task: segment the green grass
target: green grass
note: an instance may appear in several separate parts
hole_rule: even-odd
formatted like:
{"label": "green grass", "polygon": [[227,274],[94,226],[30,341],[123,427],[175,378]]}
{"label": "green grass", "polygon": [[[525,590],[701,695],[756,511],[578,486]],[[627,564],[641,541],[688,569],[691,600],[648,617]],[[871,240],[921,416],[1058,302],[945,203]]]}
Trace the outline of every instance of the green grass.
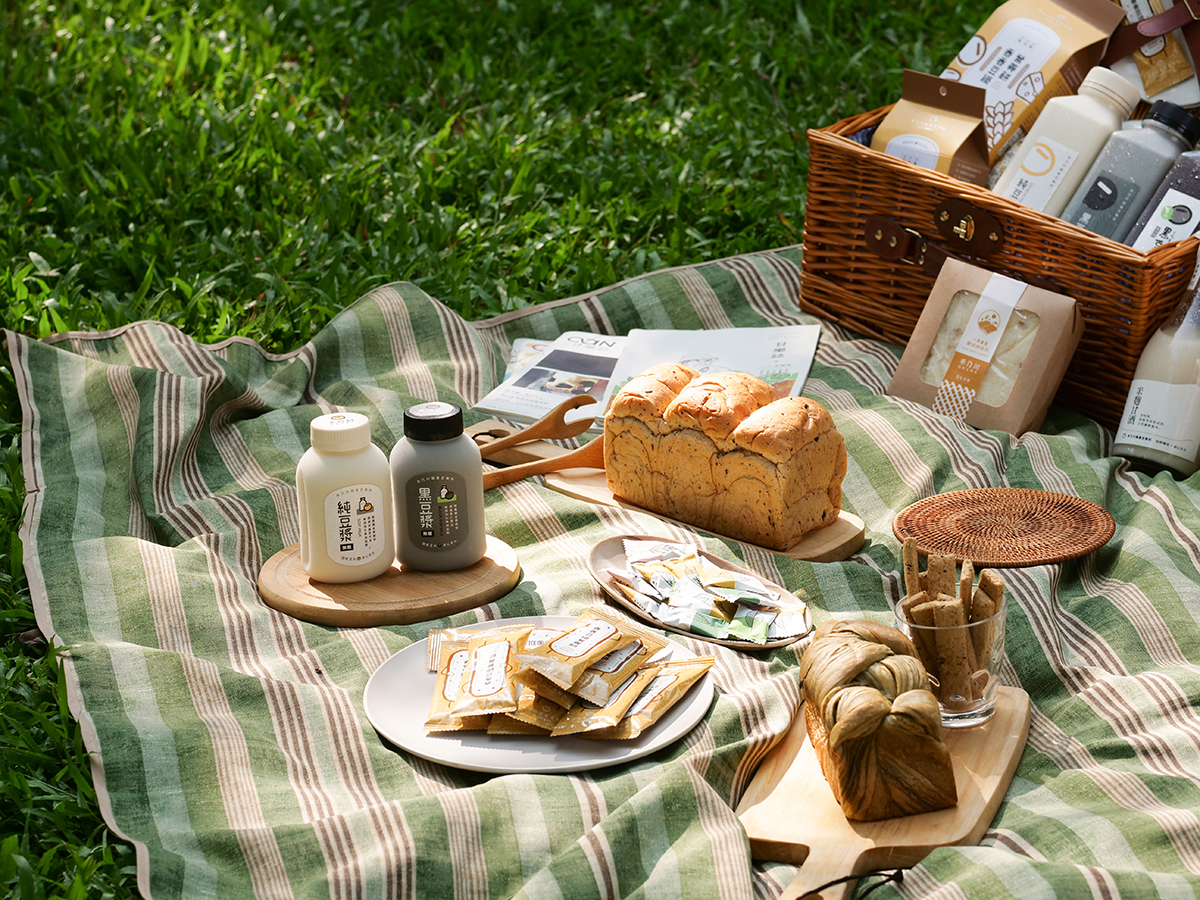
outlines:
{"label": "green grass", "polygon": [[[902,68],[939,72],[985,14],[956,2],[739,2],[615,4],[583,2],[412,3],[308,0],[172,3],[31,0],[0,10],[0,293],[4,327],[40,336],[71,329],[103,329],[146,318],[168,320],[204,342],[242,333],[279,352],[297,348],[344,306],[377,284],[409,279],[469,318],[478,318],[578,293],[659,268],[800,242],[807,168],[805,131],[897,99]],[[51,651],[19,640],[34,624],[16,533],[22,499],[17,404],[11,371],[0,367],[0,680],[0,885],[16,897],[134,896],[133,851],[103,828],[78,730],[67,714],[59,669]]]}

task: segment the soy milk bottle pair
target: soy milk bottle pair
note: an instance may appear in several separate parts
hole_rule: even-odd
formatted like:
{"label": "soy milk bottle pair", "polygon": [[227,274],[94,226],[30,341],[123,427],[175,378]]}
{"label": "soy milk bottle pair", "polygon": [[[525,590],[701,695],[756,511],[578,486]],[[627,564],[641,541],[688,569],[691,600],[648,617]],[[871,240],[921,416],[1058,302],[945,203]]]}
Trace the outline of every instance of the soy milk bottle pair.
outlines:
{"label": "soy milk bottle pair", "polygon": [[462,409],[450,403],[429,402],[409,407],[404,414],[404,435],[393,448],[390,459],[372,443],[369,418],[349,412],[319,416],[310,423],[310,447],[301,458],[296,475],[300,525],[301,564],[311,579],[331,583],[361,582],[384,574],[396,560],[408,570],[433,572],[464,569],[479,561],[486,552],[481,455],[473,440],[463,433]]}

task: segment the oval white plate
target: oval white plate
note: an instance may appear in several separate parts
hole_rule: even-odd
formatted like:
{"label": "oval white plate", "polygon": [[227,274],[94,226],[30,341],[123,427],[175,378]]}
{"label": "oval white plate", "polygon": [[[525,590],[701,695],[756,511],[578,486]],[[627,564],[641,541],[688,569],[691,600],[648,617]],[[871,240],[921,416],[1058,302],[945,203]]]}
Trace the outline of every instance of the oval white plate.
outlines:
{"label": "oval white plate", "polygon": [[[364,690],[364,708],[369,721],[380,735],[401,749],[425,759],[468,770],[489,773],[562,773],[611,766],[644,757],[682,738],[706,716],[716,691],[710,673],[706,673],[666,715],[638,738],[630,741],[590,740],[571,736],[556,738],[528,735],[490,735],[483,731],[425,734],[424,729],[437,676],[426,668],[426,641],[419,641],[394,654],[373,673]],[[512,623],[569,629],[578,619],[573,616],[532,616],[486,622],[467,627],[485,629]],[[691,655],[681,645],[670,643],[673,654],[685,658]]]}
{"label": "oval white plate", "polygon": [[[589,573],[601,588],[620,605],[640,618],[660,628],[701,640],[737,649],[754,650],[777,648],[793,643],[808,634],[812,628],[811,614],[805,604],[805,626],[803,631],[763,643],[708,637],[662,621],[615,589],[604,573],[608,569],[626,569],[626,561],[623,541],[628,540],[643,540],[675,544],[679,542],[648,535],[622,535],[603,540],[593,548],[587,559]],[[720,568],[753,577],[770,589],[781,593],[783,601],[801,605],[799,598],[785,588],[752,571],[697,548],[704,558]]]}

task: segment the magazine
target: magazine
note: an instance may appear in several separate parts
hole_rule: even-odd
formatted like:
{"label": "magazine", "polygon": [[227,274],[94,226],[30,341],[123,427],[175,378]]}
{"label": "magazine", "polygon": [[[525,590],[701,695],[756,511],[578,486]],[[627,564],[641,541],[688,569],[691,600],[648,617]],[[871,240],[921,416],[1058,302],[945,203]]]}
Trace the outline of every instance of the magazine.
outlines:
{"label": "magazine", "polygon": [[[611,373],[626,341],[624,337],[572,331],[565,333],[537,352],[527,356],[530,346],[514,344],[509,373],[505,380],[477,403],[475,409],[509,419],[532,422],[551,412],[564,400],[573,395],[590,394],[599,402],[606,397]],[[570,421],[597,416],[604,408],[599,405],[591,404],[569,411],[565,420]]]}
{"label": "magazine", "polygon": [[629,334],[622,354],[611,374],[608,389],[602,401],[606,407],[612,395],[631,379],[656,363],[670,362],[687,365],[704,376],[720,372],[743,372],[756,376],[773,387],[778,397],[799,395],[808,376],[815,353],[821,326],[807,325],[686,331],[633,329]]}
{"label": "magazine", "polygon": [[532,422],[548,414],[570,395],[587,393],[597,398],[599,404],[580,407],[567,413],[567,421],[596,416],[594,431],[600,430],[602,416],[613,394],[629,380],[655,364],[675,362],[687,365],[704,375],[735,370],[752,374],[771,385],[779,397],[800,395],[811,367],[821,327],[817,325],[705,330],[635,329],[626,337],[568,331],[547,346],[535,346],[544,342],[514,343],[506,379],[473,408],[507,419]]}

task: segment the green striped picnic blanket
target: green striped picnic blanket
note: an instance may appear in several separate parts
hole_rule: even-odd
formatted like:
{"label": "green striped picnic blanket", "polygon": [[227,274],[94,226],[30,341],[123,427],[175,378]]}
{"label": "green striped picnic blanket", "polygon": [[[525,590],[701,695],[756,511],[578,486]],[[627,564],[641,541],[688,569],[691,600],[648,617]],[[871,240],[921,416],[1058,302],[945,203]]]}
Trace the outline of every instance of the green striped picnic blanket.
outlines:
{"label": "green striped picnic blanket", "polygon": [[[141,889],[152,897],[738,898],[778,896],[798,870],[753,860],[733,808],[798,703],[796,649],[744,653],[679,637],[695,653],[715,652],[716,701],[687,738],[635,763],[570,774],[472,774],[399,753],[373,732],[361,696],[372,671],[435,627],[522,615],[576,614],[603,600],[584,569],[587,550],[609,535],[648,531],[679,539],[689,531],[632,511],[590,506],[528,480],[487,492],[488,529],[517,550],[524,574],[515,590],[495,603],[445,620],[406,627],[339,629],[298,622],[264,605],[255,587],[262,562],[298,538],[294,475],[312,417],[337,407],[366,412],[385,452],[399,436],[404,406],[435,397],[470,405],[498,382],[511,341],[576,329],[620,334],[634,327],[694,329],[812,322],[798,307],[800,249],[785,249],[652,274],[578,298],[470,324],[409,283],[385,286],[354,302],[304,347],[277,357],[242,339],[204,347],[161,322],[41,342],[5,334],[24,414],[25,562],[41,628],[64,646],[72,710],[83,726],[107,820],[137,846]],[[1076,494],[1108,507],[1118,523],[1114,540],[1083,560],[1007,571],[1011,602],[1005,681],[1029,691],[1035,705],[1028,746],[1001,809],[979,847],[940,849],[876,896],[1057,897],[1193,897],[1200,881],[1200,569],[1196,484],[1138,475],[1107,454],[1111,436],[1083,417],[1055,409],[1041,433],[1021,437],[977,431],[884,394],[899,350],[825,324],[806,392],[830,408],[849,445],[844,505],[867,523],[865,547],[849,561],[809,565],[730,541],[701,537],[706,548],[805,593],[817,619],[863,614],[887,622],[901,586],[894,514],[922,496],[965,487],[1012,484]]]}

